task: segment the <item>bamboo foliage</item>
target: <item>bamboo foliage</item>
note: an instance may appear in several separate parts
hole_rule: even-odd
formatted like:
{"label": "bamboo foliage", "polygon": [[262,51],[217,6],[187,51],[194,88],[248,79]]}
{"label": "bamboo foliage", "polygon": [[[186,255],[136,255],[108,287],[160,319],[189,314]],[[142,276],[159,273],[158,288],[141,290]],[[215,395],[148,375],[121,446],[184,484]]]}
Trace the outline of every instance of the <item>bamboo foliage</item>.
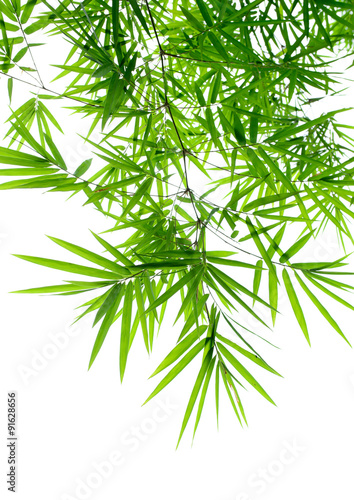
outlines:
{"label": "bamboo foliage", "polygon": [[[95,361],[110,330],[120,332],[120,378],[124,376],[132,343],[138,333],[150,353],[167,310],[177,305],[175,320],[182,326],[175,346],[151,376],[163,375],[147,402],[192,363],[198,368],[180,432],[181,438],[194,410],[196,431],[206,399],[214,392],[218,416],[220,387],[224,388],[240,424],[248,423],[239,393],[249,385],[273,405],[273,400],[252,374],[252,364],[278,376],[246,338],[250,331],[244,318],[250,317],[264,327],[272,327],[277,319],[279,289],[284,290],[303,335],[310,344],[310,334],[302,306],[308,300],[348,343],[344,332],[318,297],[319,291],[352,310],[353,305],[342,297],[354,287],[342,281],[353,273],[342,271],[346,256],[344,246],[352,244],[354,146],[349,127],[338,121],[345,109],[313,111],[312,105],[341,91],[341,76],[330,69],[340,60],[348,67],[353,45],[353,2],[324,0],[190,0],[174,1],[98,0],[46,2],[42,1],[0,0],[0,72],[7,79],[10,109],[7,119],[8,130],[0,151],[1,175],[0,190],[37,188],[78,195],[112,221],[110,235],[92,234],[102,248],[101,254],[52,236],[52,242],[83,259],[82,264],[31,256],[17,255],[24,260],[74,275],[61,284],[30,289],[20,293],[78,294],[92,292],[79,317],[92,313],[99,328],[88,367]],[[65,123],[59,124],[50,105],[58,101],[91,123],[83,138],[92,148],[92,156],[70,170],[56,142],[57,133],[66,134]],[[345,256],[337,261],[305,262],[298,256],[323,230],[336,229]],[[59,39],[68,52],[55,66],[62,91],[57,92],[47,84],[35,58],[39,35],[49,47]],[[11,101],[19,80],[27,84],[31,97],[14,110]],[[217,251],[209,244],[217,237],[221,243]],[[267,314],[261,317],[253,306],[257,303]],[[93,132],[100,134],[100,142],[91,139]],[[131,231],[122,240],[119,230]],[[269,296],[260,296],[265,285]]]}

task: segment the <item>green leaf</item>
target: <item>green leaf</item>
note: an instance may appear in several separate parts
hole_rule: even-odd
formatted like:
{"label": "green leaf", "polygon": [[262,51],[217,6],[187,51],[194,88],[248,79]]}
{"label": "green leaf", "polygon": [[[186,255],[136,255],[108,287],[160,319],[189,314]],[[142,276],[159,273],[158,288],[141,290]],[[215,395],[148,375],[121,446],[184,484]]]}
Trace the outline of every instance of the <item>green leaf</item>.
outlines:
{"label": "green leaf", "polygon": [[234,392],[234,397],[233,396],[231,392],[230,387],[234,390],[234,386],[232,383],[232,379],[224,364],[222,364],[220,368],[221,373],[225,388],[227,392],[228,396],[233,408],[239,422],[242,427],[242,422],[236,405],[234,399],[235,396],[235,398],[238,404],[240,403],[238,396],[236,392]]}
{"label": "green leaf", "polygon": [[210,101],[211,103],[215,103],[219,94],[221,87],[221,73],[222,72],[218,71],[215,76],[213,83],[210,89]]}
{"label": "green leaf", "polygon": [[62,261],[31,256],[21,255],[17,254],[13,254],[14,256],[32,263],[55,269],[77,274],[106,279],[116,280],[120,277],[115,273],[108,271],[102,270],[95,268],[74,264]]}
{"label": "green leaf", "polygon": [[269,167],[271,171],[274,175],[276,178],[278,180],[284,185],[289,192],[296,192],[295,188],[294,187],[291,182],[270,157],[264,150],[260,145],[257,149],[259,153]]}
{"label": "green leaf", "polygon": [[274,276],[277,280],[276,271],[274,265],[261,241],[257,232],[249,217],[247,215],[246,222],[250,233],[262,257],[262,258],[268,267],[271,273],[273,273]]}
{"label": "green leaf", "polygon": [[129,0],[129,2],[135,14],[139,20],[139,21],[145,30],[149,37],[150,37],[150,33],[144,16],[136,0]]}
{"label": "green leaf", "polygon": [[149,307],[146,312],[149,312],[155,309],[169,299],[190,281],[195,277],[198,268],[194,268],[194,269],[185,275],[176,283],[166,290],[166,292],[159,296]]}
{"label": "green leaf", "polygon": [[59,167],[64,170],[67,170],[67,167],[60,153],[51,138],[46,134],[44,134],[45,139]]}
{"label": "green leaf", "polygon": [[248,212],[256,208],[281,201],[287,199],[287,198],[295,196],[295,193],[281,193],[283,194],[279,194],[263,197],[261,197],[246,204],[243,208],[244,212]]}
{"label": "green leaf", "polygon": [[148,178],[140,185],[138,189],[125,208],[122,214],[122,217],[126,216],[127,213],[131,212],[131,211],[134,207],[141,199],[150,188],[152,184],[152,178]]}
{"label": "green leaf", "polygon": [[180,434],[178,439],[177,448],[179,444],[186,427],[189,420],[194,407],[204,379],[205,379],[208,368],[211,362],[212,354],[212,350],[210,350],[207,355],[204,359],[201,368],[199,372],[191,394],[186,410],[182,424]]}
{"label": "green leaf", "polygon": [[8,81],[8,92],[9,100],[10,104],[11,104],[13,89],[13,78],[9,78]]}
{"label": "green leaf", "polygon": [[[257,116],[251,116],[250,121],[250,142],[253,143],[257,143],[258,129],[259,125],[259,121]],[[257,112],[259,108],[255,106],[254,111]]]}
{"label": "green leaf", "polygon": [[176,345],[166,357],[160,364],[150,377],[150,378],[156,375],[169,366],[173,363],[193,345],[201,336],[205,331],[207,329],[207,325],[201,325],[188,335]]}
{"label": "green leaf", "polygon": [[307,186],[305,184],[304,187],[308,195],[313,201],[315,204],[328,219],[341,231],[345,233],[347,233],[347,231],[342,227],[340,223],[336,218],[328,209],[319,199],[316,195],[316,193]]}
{"label": "green leaf", "polygon": [[87,172],[87,171],[90,167],[92,163],[92,159],[90,159],[82,162],[79,167],[75,170],[74,175],[74,176],[81,177],[82,177],[83,174]]}
{"label": "green leaf", "polygon": [[132,302],[133,300],[133,284],[130,280],[126,287],[125,292],[123,309],[122,324],[121,330],[120,349],[120,377],[121,381],[123,381],[127,360],[129,349],[129,344],[131,329]]}
{"label": "green leaf", "polygon": [[215,34],[211,31],[210,30],[207,34],[208,37],[210,41],[214,47],[224,60],[227,61],[229,60],[229,57],[225,49],[220,41]]}
{"label": "green leaf", "polygon": [[119,275],[124,276],[130,276],[130,271],[108,259],[77,245],[70,243],[60,239],[53,237],[49,236],[47,237],[57,244],[71,252],[82,257],[87,260],[102,267],[110,270]]}
{"label": "green leaf", "polygon": [[102,118],[102,130],[103,130],[109,118],[114,111],[117,107],[118,103],[121,98],[123,91],[124,84],[124,80],[115,72],[110,79],[110,84],[108,89],[104,107]]}
{"label": "green leaf", "polygon": [[122,253],[108,242],[101,237],[91,231],[93,235],[102,245],[108,252],[118,260],[122,262],[125,266],[132,266],[133,262],[130,260]]}
{"label": "green leaf", "polygon": [[204,27],[203,24],[201,24],[191,12],[184,8],[184,7],[181,6],[179,7],[191,25],[199,31],[201,32],[204,31]]}
{"label": "green leaf", "polygon": [[97,313],[94,321],[93,326],[99,322],[100,320],[116,302],[117,301],[117,297],[121,294],[123,286],[122,284],[118,283],[111,288],[109,293],[103,303],[100,307]]}
{"label": "green leaf", "polygon": [[87,291],[95,289],[112,285],[114,283],[111,281],[97,281],[95,282],[85,282],[75,283],[56,285],[52,285],[21,290],[15,291],[11,293],[34,293],[38,294],[45,293],[56,293],[60,294],[70,292]]}
{"label": "green leaf", "polygon": [[287,262],[292,257],[300,250],[304,247],[309,240],[313,235],[314,231],[311,231],[311,232],[305,235],[296,242],[285,252],[283,254],[279,259],[281,263]]}
{"label": "green leaf", "polygon": [[233,114],[233,132],[235,137],[239,144],[244,145],[246,144],[246,138],[244,128],[242,123],[236,111],[234,111]]}
{"label": "green leaf", "polygon": [[330,324],[344,339],[349,345],[351,345],[346,337],[336,322],[329,313],[327,309],[324,307],[320,301],[309,289],[297,273],[295,271],[295,276],[300,285],[310,299],[321,313],[324,317]]}
{"label": "green leaf", "polygon": [[116,298],[107,312],[103,320],[96,338],[93,348],[89,364],[89,370],[92,365],[97,356],[97,355],[101,348],[107,334],[114,320],[121,298],[119,294]]}
{"label": "green leaf", "polygon": [[213,26],[213,21],[210,15],[208,8],[206,4],[203,0],[196,0],[196,2],[204,20],[207,24],[209,26]]}
{"label": "green leaf", "polygon": [[139,277],[134,280],[135,295],[137,306],[139,317],[140,324],[142,329],[145,345],[148,352],[150,352],[149,338],[146,319],[146,315],[144,307],[144,300],[140,281]]}
{"label": "green leaf", "polygon": [[204,405],[205,400],[211,377],[213,372],[214,366],[215,366],[216,356],[214,356],[208,366],[208,368],[204,381],[199,402],[196,419],[194,428],[193,437],[194,438],[197,429],[201,416]]}
{"label": "green leaf", "polygon": [[235,281],[232,277],[224,273],[219,269],[214,266],[210,265],[208,267],[209,271],[213,273],[219,277],[224,282],[230,286],[234,289],[239,291],[245,294],[251,298],[259,302],[266,307],[270,307],[268,303],[259,296],[255,294],[250,290],[238,282]]}
{"label": "green leaf", "polygon": [[161,381],[143,404],[144,405],[164,388],[193,360],[196,355],[201,351],[205,344],[205,340],[201,340],[198,344],[191,349],[172,369]]}
{"label": "green leaf", "polygon": [[[195,323],[195,311],[192,311],[185,322],[179,338],[178,341],[183,338],[186,334],[192,327]],[[196,313],[199,317],[202,313],[209,297],[209,294],[205,294],[199,298],[197,302],[197,309]]]}
{"label": "green leaf", "polygon": [[272,368],[261,358],[257,355],[248,351],[235,343],[217,333],[216,336],[219,340],[233,348],[240,353],[252,361],[256,364],[268,371],[276,375],[281,376],[281,375]]}
{"label": "green leaf", "polygon": [[200,266],[200,267],[196,274],[195,278],[191,284],[191,285],[186,296],[183,301],[181,306],[176,317],[175,322],[177,321],[186,309],[192,302],[196,297],[198,290],[198,288],[203,277],[204,269],[204,267]]}
{"label": "green leaf", "polygon": [[251,385],[266,399],[270,402],[275,405],[274,401],[270,397],[266,392],[248,371],[221,343],[217,342],[217,346],[221,353],[232,365],[247,381]]}
{"label": "green leaf", "polygon": [[310,341],[307,326],[303,312],[301,307],[296,293],[292,284],[288,272],[284,267],[282,274],[285,287],[293,310],[296,318],[304,334],[307,341],[310,346]]}
{"label": "green leaf", "polygon": [[26,24],[28,21],[36,4],[37,4],[37,0],[27,0],[24,6],[21,16],[21,23]]}
{"label": "green leaf", "polygon": [[278,279],[275,278],[273,273],[269,273],[269,301],[270,305],[274,308],[271,311],[273,326],[275,325],[278,303]]}
{"label": "green leaf", "polygon": [[[258,293],[260,285],[262,273],[262,266],[263,262],[262,260],[258,260],[256,264],[256,267],[254,275],[253,286],[253,293],[254,295],[258,295]],[[253,307],[254,305],[256,300],[254,297],[253,302]]]}

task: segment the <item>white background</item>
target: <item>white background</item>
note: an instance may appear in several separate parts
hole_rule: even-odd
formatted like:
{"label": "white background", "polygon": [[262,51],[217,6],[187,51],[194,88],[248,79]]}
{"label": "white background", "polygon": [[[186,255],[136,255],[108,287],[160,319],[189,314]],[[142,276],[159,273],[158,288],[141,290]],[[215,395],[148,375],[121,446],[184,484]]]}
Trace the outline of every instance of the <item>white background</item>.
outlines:
{"label": "white background", "polygon": [[[278,346],[279,351],[263,343],[257,344],[267,360],[284,378],[253,370],[278,406],[274,407],[250,390],[242,396],[249,426],[241,429],[224,394],[221,399],[220,430],[216,428],[214,392],[211,388],[193,446],[191,442],[193,423],[189,426],[179,448],[175,449],[180,427],[199,364],[193,364],[155,399],[145,406],[140,406],[156,385],[155,379],[146,380],[176,341],[180,330],[167,320],[162,328],[150,360],[146,354],[140,338],[132,350],[124,382],[120,385],[118,364],[119,328],[112,328],[97,359],[88,373],[87,366],[97,330],[86,320],[69,327],[76,315],[73,311],[82,301],[82,296],[55,297],[9,294],[12,290],[59,283],[66,278],[63,273],[30,264],[11,256],[16,253],[64,259],[71,257],[44,236],[49,234],[94,250],[99,248],[87,229],[100,232],[110,224],[90,206],[82,207],[83,198],[66,199],[65,194],[22,191],[0,191],[1,336],[0,461],[2,498],[12,498],[6,489],[6,413],[7,391],[17,391],[18,477],[17,498],[21,500],[70,500],[84,498],[106,500],[121,498],[125,500],[199,498],[207,500],[244,500],[351,499],[353,495],[354,354],[352,349],[339,337],[310,305],[302,300],[312,340],[312,349],[308,346],[285,299],[282,303],[282,313],[268,338]],[[60,142],[65,159],[73,162],[87,158],[75,134],[79,127],[77,120],[67,119],[61,122],[69,132]],[[340,256],[332,234],[321,236],[302,256],[305,260],[335,259]],[[326,301],[352,344],[354,314],[343,307]],[[331,101],[330,107],[349,106],[349,91],[348,96]],[[5,103],[6,78],[0,80],[2,96]],[[26,86],[19,86],[14,91],[25,92]],[[63,343],[55,350],[54,339]],[[21,103],[30,96],[20,95]],[[354,116],[346,114],[348,124]]]}

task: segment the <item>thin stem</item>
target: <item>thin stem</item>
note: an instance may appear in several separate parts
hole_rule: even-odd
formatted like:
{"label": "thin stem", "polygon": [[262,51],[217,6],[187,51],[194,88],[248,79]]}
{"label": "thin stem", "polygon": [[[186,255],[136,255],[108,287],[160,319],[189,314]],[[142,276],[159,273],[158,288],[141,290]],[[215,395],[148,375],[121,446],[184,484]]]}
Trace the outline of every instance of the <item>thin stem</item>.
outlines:
{"label": "thin stem", "polygon": [[39,83],[40,83],[43,89],[44,85],[44,84],[40,74],[33,55],[30,45],[28,41],[25,33],[23,29],[22,24],[17,14],[16,9],[12,1],[13,0],[10,0],[13,8],[13,12],[17,20],[19,26],[26,45],[28,49],[28,51],[32,60],[34,68],[35,69],[39,79]]}
{"label": "thin stem", "polygon": [[184,172],[186,184],[186,190],[189,195],[195,214],[199,221],[199,216],[195,206],[194,200],[189,186],[187,169],[186,160],[186,149],[183,142],[180,134],[174,117],[171,108],[168,97],[166,76],[165,73],[165,68],[163,56],[164,56],[164,51],[160,42],[155,23],[148,1],[149,0],[145,0],[147,8],[152,25],[154,33],[158,46],[160,55],[161,63],[161,67],[164,83],[164,90],[165,102],[164,104],[169,113],[175,131],[178,139],[180,143],[183,155],[183,162]]}

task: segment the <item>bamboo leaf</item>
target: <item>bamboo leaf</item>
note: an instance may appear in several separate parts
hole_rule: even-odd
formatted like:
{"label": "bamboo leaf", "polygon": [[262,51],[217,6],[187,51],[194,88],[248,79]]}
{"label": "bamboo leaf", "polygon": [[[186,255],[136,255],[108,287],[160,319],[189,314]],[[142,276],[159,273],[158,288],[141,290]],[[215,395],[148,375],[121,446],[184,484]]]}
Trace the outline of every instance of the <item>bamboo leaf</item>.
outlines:
{"label": "bamboo leaf", "polygon": [[78,265],[62,261],[31,256],[20,255],[18,254],[13,254],[14,256],[32,263],[55,269],[77,274],[106,279],[116,280],[120,278],[120,276],[113,272],[85,266]]}
{"label": "bamboo leaf", "polygon": [[149,37],[150,35],[150,33],[144,16],[136,0],[129,0],[129,2],[136,16],[138,17],[139,21],[144,28]]}
{"label": "bamboo leaf", "polygon": [[216,337],[224,343],[235,349],[237,351],[242,354],[249,359],[266,370],[269,371],[274,374],[280,376],[280,374],[273,369],[261,358],[257,355],[248,351],[225,337],[221,336],[220,334],[216,334]]}
{"label": "bamboo leaf", "polygon": [[187,406],[182,425],[176,448],[177,448],[179,444],[186,427],[189,420],[194,407],[203,382],[206,376],[207,371],[210,364],[211,363],[212,353],[213,352],[209,351],[207,356],[203,360],[202,366],[199,372],[194,386]]}
{"label": "bamboo leaf", "polygon": [[149,312],[156,308],[163,303],[168,300],[183,287],[190,281],[194,278],[197,270],[197,268],[195,268],[187,274],[181,279],[176,283],[173,285],[164,293],[155,300],[149,307],[146,312]]}
{"label": "bamboo leaf", "polygon": [[297,273],[295,271],[295,276],[301,287],[305,292],[310,299],[321,313],[324,317],[337,332],[343,337],[346,342],[350,345],[348,340],[343,333],[339,326],[319,300],[309,289]]}
{"label": "bamboo leaf", "polygon": [[214,356],[208,366],[208,368],[204,381],[202,389],[198,407],[196,419],[194,428],[193,437],[194,438],[201,416],[204,405],[205,400],[211,377],[214,369],[216,358],[216,356]]}
{"label": "bamboo leaf", "polygon": [[285,268],[284,268],[282,273],[283,279],[289,299],[293,310],[297,320],[304,334],[307,341],[310,346],[310,341],[307,326],[304,315],[295,291],[290,279],[289,275]]}
{"label": "bamboo leaf", "polygon": [[270,397],[254,378],[246,369],[223,345],[218,342],[217,344],[219,349],[221,353],[232,365],[259,393],[266,399],[270,402],[275,405],[274,401]]}
{"label": "bamboo leaf", "polygon": [[100,320],[117,301],[117,298],[121,293],[123,286],[122,284],[116,284],[111,288],[109,293],[103,303],[100,307],[97,313],[94,321],[93,326],[100,321]]}
{"label": "bamboo leaf", "polygon": [[286,262],[292,257],[300,250],[304,247],[309,240],[313,235],[314,231],[311,231],[311,232],[305,235],[296,242],[281,256],[279,260],[283,263]]}
{"label": "bamboo leaf", "polygon": [[203,0],[196,0],[196,2],[201,13],[205,22],[206,22],[208,26],[213,26],[213,21],[210,15],[208,8],[206,4]]}
{"label": "bamboo leaf", "polygon": [[247,215],[246,222],[250,233],[262,257],[262,258],[268,267],[270,271],[275,277],[277,279],[276,273],[273,262],[271,260],[268,255],[266,250],[263,245],[256,230],[249,217]]}
{"label": "bamboo leaf", "polygon": [[173,363],[183,354],[195,343],[197,339],[199,339],[206,329],[206,325],[201,325],[188,335],[176,345],[174,349],[169,353],[163,361],[157,368],[150,377],[150,378],[154,376],[169,366]]}
{"label": "bamboo leaf", "polygon": [[201,350],[204,347],[205,341],[201,340],[198,344],[191,349],[172,369],[162,380],[144,403],[145,404],[163,389],[188,365]]}
{"label": "bamboo leaf", "polygon": [[102,346],[106,336],[114,320],[116,312],[118,308],[121,298],[119,294],[113,303],[112,303],[110,308],[107,312],[103,320],[96,338],[93,348],[89,364],[89,370],[92,365],[98,354]]}
{"label": "bamboo leaf", "polygon": [[84,248],[79,246],[65,241],[54,237],[48,236],[48,238],[57,244],[75,254],[78,255],[95,264],[110,270],[117,274],[124,276],[130,276],[130,272],[125,268],[106,258],[96,254]]}
{"label": "bamboo leaf", "polygon": [[130,280],[126,287],[125,292],[123,310],[121,331],[120,348],[120,377],[121,381],[123,381],[127,360],[129,350],[131,330],[132,300],[133,302],[133,284]]}

